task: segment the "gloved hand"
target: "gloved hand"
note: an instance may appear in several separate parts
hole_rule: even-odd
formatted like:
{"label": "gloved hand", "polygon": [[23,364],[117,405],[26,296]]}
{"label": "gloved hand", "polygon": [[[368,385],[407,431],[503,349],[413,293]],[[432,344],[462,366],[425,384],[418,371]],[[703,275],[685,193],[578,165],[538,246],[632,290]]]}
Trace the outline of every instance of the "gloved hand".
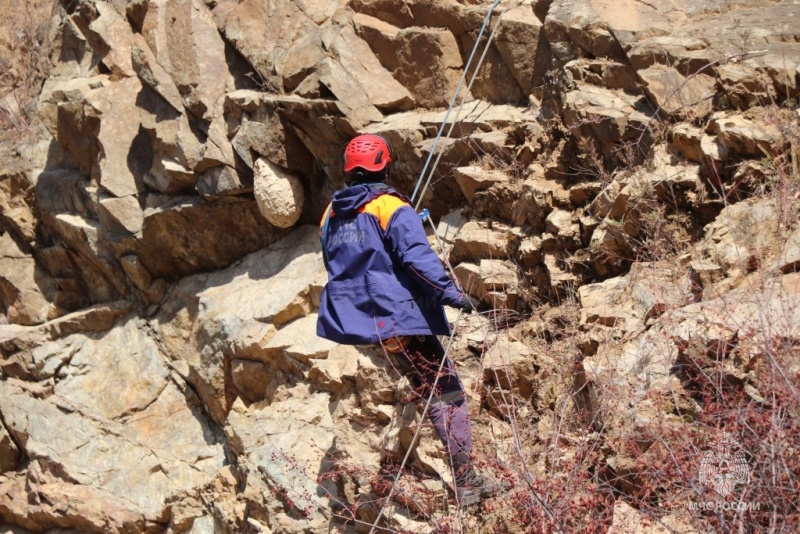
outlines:
{"label": "gloved hand", "polygon": [[462,312],[469,313],[475,309],[471,301],[467,295],[460,293],[458,301],[451,306],[453,307],[462,311]]}

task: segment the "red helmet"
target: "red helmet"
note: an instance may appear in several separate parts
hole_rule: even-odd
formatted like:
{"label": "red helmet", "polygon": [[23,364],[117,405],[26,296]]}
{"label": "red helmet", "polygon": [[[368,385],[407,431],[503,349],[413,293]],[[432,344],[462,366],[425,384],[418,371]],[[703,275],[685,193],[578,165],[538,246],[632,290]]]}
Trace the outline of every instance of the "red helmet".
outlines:
{"label": "red helmet", "polygon": [[384,170],[392,161],[394,156],[391,145],[384,137],[377,135],[368,134],[355,137],[348,144],[345,150],[344,157],[344,171],[349,172],[356,168],[362,168],[370,172],[378,172]]}

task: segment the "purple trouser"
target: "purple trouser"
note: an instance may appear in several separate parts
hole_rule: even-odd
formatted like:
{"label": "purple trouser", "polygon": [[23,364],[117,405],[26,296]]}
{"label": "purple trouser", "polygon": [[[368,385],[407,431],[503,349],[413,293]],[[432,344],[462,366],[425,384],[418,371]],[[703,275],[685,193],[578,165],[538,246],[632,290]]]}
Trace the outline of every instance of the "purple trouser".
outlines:
{"label": "purple trouser", "polygon": [[[428,413],[431,421],[450,457],[458,453],[469,453],[471,449],[471,425],[463,386],[451,361],[447,357],[433,395]],[[416,393],[426,401],[431,391],[444,353],[444,349],[436,336],[413,336],[403,351],[389,355],[393,363],[409,380]]]}

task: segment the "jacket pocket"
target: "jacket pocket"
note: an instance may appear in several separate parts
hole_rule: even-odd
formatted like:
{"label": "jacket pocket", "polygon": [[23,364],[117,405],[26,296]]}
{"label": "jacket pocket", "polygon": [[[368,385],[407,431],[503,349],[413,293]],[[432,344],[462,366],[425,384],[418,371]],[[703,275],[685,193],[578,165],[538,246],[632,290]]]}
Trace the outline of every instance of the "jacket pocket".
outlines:
{"label": "jacket pocket", "polygon": [[369,299],[374,306],[374,317],[396,317],[400,311],[400,316],[404,315],[403,311],[409,307],[414,306],[413,299],[413,295],[404,287],[399,282],[393,274],[371,272],[366,274],[365,279],[367,292]]}

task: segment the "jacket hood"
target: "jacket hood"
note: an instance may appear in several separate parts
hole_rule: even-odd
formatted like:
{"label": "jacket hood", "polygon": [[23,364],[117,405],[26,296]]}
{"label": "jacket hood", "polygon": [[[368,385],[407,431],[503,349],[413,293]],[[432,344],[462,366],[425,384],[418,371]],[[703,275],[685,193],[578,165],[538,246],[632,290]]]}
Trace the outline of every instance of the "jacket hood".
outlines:
{"label": "jacket hood", "polygon": [[387,192],[391,190],[383,184],[358,184],[348,188],[336,191],[333,196],[332,201],[332,209],[335,214],[340,215],[346,215],[357,211],[360,207]]}

